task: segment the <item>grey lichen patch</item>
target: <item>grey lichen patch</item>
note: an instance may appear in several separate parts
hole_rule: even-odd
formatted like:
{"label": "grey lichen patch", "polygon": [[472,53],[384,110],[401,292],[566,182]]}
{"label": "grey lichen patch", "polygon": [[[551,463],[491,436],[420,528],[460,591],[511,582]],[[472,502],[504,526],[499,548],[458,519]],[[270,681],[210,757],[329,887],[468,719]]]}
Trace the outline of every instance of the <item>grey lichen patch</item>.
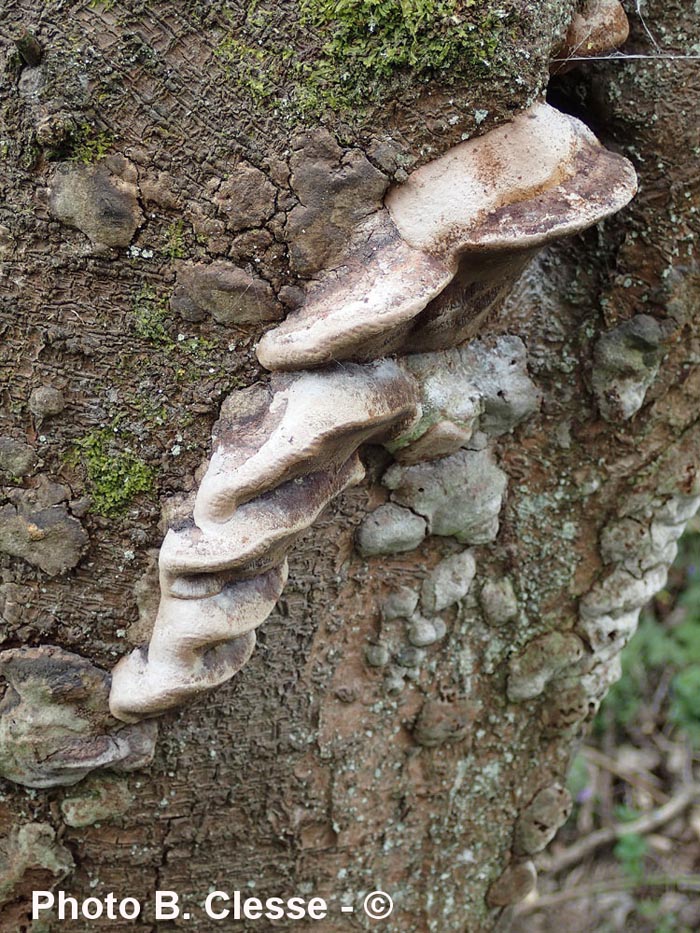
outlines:
{"label": "grey lichen patch", "polygon": [[98,777],[90,777],[80,786],[81,794],[67,797],[61,802],[61,810],[65,823],[70,826],[79,828],[117,819],[127,813],[134,800],[125,779],[102,775]]}
{"label": "grey lichen patch", "polygon": [[357,547],[361,554],[369,556],[392,554],[413,550],[422,542],[427,532],[426,521],[420,516],[409,510],[391,502],[381,506],[365,518],[359,527],[356,538]]}
{"label": "grey lichen patch", "polygon": [[60,221],[81,230],[96,247],[125,247],[129,245],[136,231],[144,220],[138,201],[137,174],[133,165],[121,156],[113,156],[96,164],[61,163],[56,169],[51,179],[49,205],[51,213]]}
{"label": "grey lichen patch", "polygon": [[537,874],[534,864],[529,860],[512,862],[490,887],[487,896],[487,902],[490,907],[505,907],[523,900],[534,889],[537,879]]}
{"label": "grey lichen patch", "polygon": [[23,490],[14,496],[15,504],[10,502],[0,507],[0,551],[25,560],[50,575],[62,573],[76,566],[87,549],[89,539],[79,520],[71,515],[64,501],[42,507],[42,503],[37,503],[32,490]]}
{"label": "grey lichen patch", "polygon": [[179,263],[177,270],[177,281],[171,300],[171,308],[187,321],[201,321],[209,315],[218,323],[226,325],[237,325],[278,320],[283,317],[283,310],[269,284],[257,275],[229,262],[215,261],[209,264],[201,263]]}
{"label": "grey lichen patch", "polygon": [[506,474],[496,465],[494,456],[488,449],[478,451],[462,450],[441,460],[406,467],[394,464],[385,474],[382,481],[392,492],[392,499],[425,517],[431,534],[455,537],[459,542],[467,544],[484,544],[495,540],[499,527],[499,515],[507,481]]}
{"label": "grey lichen patch", "polygon": [[512,702],[518,702],[534,698],[542,694],[548,683],[562,671],[580,661],[584,654],[584,647],[580,638],[570,632],[552,632],[531,641],[522,652],[517,655],[510,661],[507,688],[508,699]]}
{"label": "grey lichen patch", "polygon": [[0,841],[0,906],[21,898],[31,898],[32,890],[52,887],[71,873],[75,866],[71,852],[56,841],[56,831],[47,823],[36,822],[25,824],[14,829]]}
{"label": "grey lichen patch", "polygon": [[286,226],[292,269],[300,274],[307,275],[332,267],[346,245],[350,236],[366,216],[382,207],[382,200],[388,184],[388,178],[372,165],[360,150],[343,151],[330,133],[324,129],[318,129],[298,138],[294,143],[294,151],[290,160],[293,189],[300,203],[289,213]]}
{"label": "grey lichen patch", "polygon": [[[514,533],[525,549],[536,547],[540,566],[547,569],[543,574],[536,570],[531,574],[518,574],[518,593],[522,606],[535,613],[544,594],[560,592],[569,585],[580,559],[577,549],[570,546],[580,532],[580,527],[567,503],[568,482],[563,476],[558,486],[553,488],[533,490],[514,499],[511,514]],[[593,474],[589,490],[595,490],[599,481],[597,474]],[[541,532],[545,526],[549,533],[544,537]]]}
{"label": "grey lichen patch", "polygon": [[1,436],[0,441],[0,471],[8,474],[13,477],[22,477],[32,472],[37,462],[37,456],[34,448],[27,444],[11,437]]}
{"label": "grey lichen patch", "polygon": [[538,410],[541,402],[541,393],[530,378],[527,369],[527,351],[522,339],[506,335],[491,342],[475,340],[465,347],[436,353],[409,355],[403,364],[418,380],[421,386],[422,417],[408,435],[399,438],[394,446],[399,452],[399,459],[404,459],[421,435],[435,425],[446,422],[463,433],[461,446],[468,442],[476,427],[492,438],[511,431]]}
{"label": "grey lichen patch", "polygon": [[381,605],[382,616],[386,620],[391,620],[399,618],[409,619],[417,609],[419,598],[418,592],[407,586],[402,586],[391,592]]}
{"label": "grey lichen patch", "polygon": [[558,829],[566,820],[571,813],[572,801],[568,789],[556,783],[539,791],[526,807],[520,812],[515,831],[515,851],[520,854],[532,855],[543,850],[554,837]]}
{"label": "grey lichen patch", "polygon": [[468,593],[476,571],[476,564],[473,554],[468,550],[450,556],[442,560],[433,570],[428,578],[423,582],[421,594],[421,603],[424,611],[428,613],[435,613],[447,608],[463,599]]}
{"label": "grey lichen patch", "polygon": [[484,616],[488,624],[495,626],[501,626],[515,619],[518,614],[518,604],[511,579],[506,577],[496,580],[490,580],[485,583],[479,595],[479,599]]}
{"label": "grey lichen patch", "polygon": [[110,679],[108,674],[79,656],[55,647],[45,647],[10,650],[0,653],[0,675],[8,684],[0,705],[0,775],[14,782],[37,788],[75,784],[95,768],[110,767],[120,770],[130,770],[147,765],[153,757],[157,727],[153,721],[126,726],[111,717],[108,705]]}
{"label": "grey lichen patch", "polygon": [[62,412],[65,407],[65,400],[62,392],[54,386],[46,385],[41,385],[32,389],[29,399],[29,408],[33,415],[40,421],[48,417],[54,416]]}
{"label": "grey lichen patch", "polygon": [[664,354],[664,328],[656,319],[648,315],[636,315],[600,337],[595,345],[592,376],[592,385],[601,414],[607,421],[628,420],[642,407],[646,393],[656,377]]}
{"label": "grey lichen patch", "polygon": [[434,748],[449,743],[462,741],[468,737],[478,709],[466,699],[447,701],[428,699],[424,703],[413,727],[412,736],[417,744],[427,748]]}

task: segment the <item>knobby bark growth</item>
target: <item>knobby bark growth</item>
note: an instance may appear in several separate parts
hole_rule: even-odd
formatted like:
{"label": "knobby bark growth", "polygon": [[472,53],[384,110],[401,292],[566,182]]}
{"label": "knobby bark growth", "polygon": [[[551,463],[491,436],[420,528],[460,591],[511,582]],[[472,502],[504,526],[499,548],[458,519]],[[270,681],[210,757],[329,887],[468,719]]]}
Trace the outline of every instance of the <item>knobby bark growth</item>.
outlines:
{"label": "knobby bark growth", "polygon": [[[247,667],[229,684],[162,722],[155,761],[127,776],[101,771],[74,787],[35,792],[4,782],[1,897],[8,930],[27,928],[27,892],[56,882],[79,898],[115,891],[144,901],[143,930],[155,929],[149,904],[156,888],[179,891],[191,909],[190,930],[217,929],[199,906],[212,886],[267,896],[314,892],[332,903],[325,930],[361,929],[363,894],[381,887],[397,904],[385,930],[493,930],[532,882],[531,857],[545,845],[569,809],[561,787],[571,750],[616,671],[617,653],[634,628],[638,607],[662,585],[678,534],[698,504],[698,275],[697,254],[698,69],[679,57],[593,63],[555,79],[550,99],[586,121],[606,144],[634,161],[641,192],[620,216],[538,255],[505,305],[486,319],[465,353],[482,409],[473,412],[477,433],[461,453],[435,462],[441,495],[426,502],[423,466],[399,465],[380,447],[363,451],[369,479],[337,500],[291,553],[289,581]],[[79,3],[9,0],[1,27],[3,183],[0,316],[3,338],[2,648],[56,645],[106,670],[150,635],[158,593],[153,560],[167,522],[196,487],[222,401],[234,390],[268,380],[253,351],[263,333],[304,302],[303,285],[337,261],[351,232],[381,206],[387,187],[464,139],[506,121],[542,94],[574,4],[407,4],[384,4],[278,3]],[[658,1],[635,19],[625,52],[651,54],[649,30],[672,56],[683,56],[700,40],[690,4]],[[387,529],[397,531],[397,513],[405,552],[387,554]],[[33,714],[42,707],[41,679],[29,692]],[[80,682],[91,697],[102,689],[88,671]],[[77,920],[62,929],[95,929],[95,921]]]}

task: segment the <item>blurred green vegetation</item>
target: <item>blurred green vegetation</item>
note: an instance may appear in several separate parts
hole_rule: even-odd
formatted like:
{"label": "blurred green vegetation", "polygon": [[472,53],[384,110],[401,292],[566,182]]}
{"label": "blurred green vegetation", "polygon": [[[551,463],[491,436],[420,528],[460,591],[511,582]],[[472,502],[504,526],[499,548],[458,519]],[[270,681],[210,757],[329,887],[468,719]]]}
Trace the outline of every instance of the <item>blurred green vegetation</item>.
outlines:
{"label": "blurred green vegetation", "polygon": [[668,585],[642,613],[638,630],[622,653],[622,677],[612,688],[603,703],[594,725],[594,735],[599,734],[613,723],[621,734],[643,724],[639,720],[645,720],[644,728],[649,729],[649,716],[653,716],[666,729],[678,729],[694,748],[700,748],[700,531],[688,532],[681,540],[678,557],[669,575]]}
{"label": "blurred green vegetation", "polygon": [[[622,675],[603,702],[595,720],[588,745],[613,757],[624,747],[650,753],[647,778],[657,782],[656,789],[671,798],[679,780],[677,768],[671,766],[669,756],[681,749],[688,766],[700,753],[700,531],[693,529],[682,537],[677,558],[669,573],[668,584],[641,614],[639,628],[622,653]],[[667,871],[669,887],[680,868],[676,843],[670,839],[666,859],[652,849],[648,838],[633,830],[619,835],[611,851],[620,873],[638,892],[633,911],[627,916],[624,929],[644,933],[693,933],[673,908],[669,908],[661,889],[656,897],[649,882],[660,865]],[[644,815],[654,803],[649,799],[642,803],[638,790],[613,770],[610,781],[599,784],[594,776],[596,768],[584,750],[573,758],[567,785],[576,803],[566,829],[570,842],[580,830],[580,815],[585,808],[593,821],[588,830],[605,825],[631,823]],[[606,931],[621,929],[613,921]]]}

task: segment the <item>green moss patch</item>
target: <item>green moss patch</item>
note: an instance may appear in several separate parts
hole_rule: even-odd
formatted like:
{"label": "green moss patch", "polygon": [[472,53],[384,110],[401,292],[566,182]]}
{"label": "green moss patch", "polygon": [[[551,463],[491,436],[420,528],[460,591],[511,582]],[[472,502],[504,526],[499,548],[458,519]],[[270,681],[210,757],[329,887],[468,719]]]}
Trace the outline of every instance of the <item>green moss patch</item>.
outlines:
{"label": "green moss patch", "polygon": [[133,307],[133,329],[136,336],[142,339],[168,350],[172,349],[177,345],[170,333],[171,313],[166,296],[156,294],[155,290],[145,285],[135,297]]}
{"label": "green moss patch", "polygon": [[123,513],[135,497],[140,494],[153,492],[155,475],[153,469],[137,456],[131,445],[135,440],[120,433],[116,427],[94,430],[76,442],[73,459],[82,464],[86,474],[87,490],[93,501],[94,512],[107,516],[113,516]]}
{"label": "green moss patch", "polygon": [[91,164],[99,161],[107,155],[114,141],[111,135],[105,131],[100,131],[88,123],[83,123],[77,129],[70,142],[70,160],[85,164]]}
{"label": "green moss patch", "polygon": [[275,11],[262,1],[250,4],[244,23],[231,16],[232,29],[218,45],[217,56],[225,63],[231,76],[259,103],[267,100],[292,113],[314,113],[325,109],[355,111],[389,96],[401,83],[435,79],[448,85],[467,75],[478,78],[497,65],[510,37],[514,14],[507,3],[495,8],[492,0],[299,0],[292,41],[275,27]]}
{"label": "green moss patch", "polygon": [[355,77],[365,90],[370,90],[374,80],[390,77],[398,70],[411,69],[414,78],[450,72],[454,69],[462,72],[468,67],[488,66],[509,15],[506,10],[490,11],[494,4],[480,0],[301,0],[302,21],[328,34],[323,50],[323,55],[341,70],[338,76],[341,81]]}

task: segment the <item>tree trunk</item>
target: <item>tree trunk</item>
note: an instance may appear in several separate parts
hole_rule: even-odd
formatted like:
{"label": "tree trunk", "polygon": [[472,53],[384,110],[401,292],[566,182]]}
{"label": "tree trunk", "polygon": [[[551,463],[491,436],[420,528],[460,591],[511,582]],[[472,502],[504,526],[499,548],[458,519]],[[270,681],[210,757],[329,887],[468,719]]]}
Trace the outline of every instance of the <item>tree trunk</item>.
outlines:
{"label": "tree trunk", "polygon": [[[80,783],[35,790],[20,786],[28,754],[36,775],[79,764],[41,725],[44,712],[79,695],[81,742],[122,727],[107,714],[108,671],[150,638],[160,595],[155,561],[167,526],[180,529],[211,453],[210,435],[226,398],[219,434],[267,396],[269,377],[254,353],[261,337],[298,313],[308,283],[341,266],[349,289],[361,272],[347,264],[347,244],[416,171],[473,136],[487,136],[540,98],[575,10],[568,0],[521,4],[280,2],[83,2],[8,0],[2,15],[0,309],[4,355],[0,547],[3,668],[8,687],[0,724],[3,836],[0,879],[1,930],[47,930],[55,912],[31,921],[31,890],[62,889],[76,898],[132,897],[143,904],[138,921],[79,918],[56,923],[56,930],[221,928],[203,906],[209,892],[328,901],[325,920],[240,920],[243,929],[374,929],[362,906],[369,891],[387,891],[395,906],[380,928],[405,933],[495,930],[533,883],[532,861],[569,812],[563,783],[572,750],[617,672],[618,653],[633,631],[639,609],[663,584],[678,536],[699,502],[697,401],[700,395],[698,304],[698,88],[694,63],[683,59],[700,41],[690,3],[649,0],[643,22],[629,4],[632,31],[624,52],[644,56],[581,66],[552,81],[550,101],[586,122],[610,150],[631,158],[641,180],[637,199],[614,218],[538,252],[506,300],[500,293],[451,342],[466,347],[463,397],[474,395],[473,424],[458,449],[433,460],[435,436],[407,462],[403,435],[371,436],[361,451],[367,478],[339,494],[289,551],[289,578],[247,664],[221,687],[160,718],[155,758],[146,764],[153,725],[127,726],[118,756],[113,741],[88,747],[118,769],[96,769]],[[414,353],[446,349],[402,336],[386,352],[423,386]],[[190,920],[155,920],[157,890],[177,892]],[[371,342],[349,358],[367,367],[384,353]],[[472,294],[459,278],[446,302],[463,309]],[[483,276],[509,277],[486,256]],[[657,57],[650,34],[675,58]]]}

